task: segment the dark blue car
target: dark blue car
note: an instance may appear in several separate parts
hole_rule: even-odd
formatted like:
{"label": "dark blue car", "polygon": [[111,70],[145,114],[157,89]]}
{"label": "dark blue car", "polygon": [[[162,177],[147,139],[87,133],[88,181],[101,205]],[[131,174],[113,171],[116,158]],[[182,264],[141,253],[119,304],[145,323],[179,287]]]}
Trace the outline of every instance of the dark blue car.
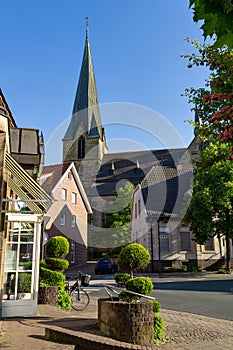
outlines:
{"label": "dark blue car", "polygon": [[117,272],[118,271],[118,267],[116,263],[115,263],[113,259],[109,258],[100,258],[97,262],[95,269],[95,274],[108,273],[113,273],[113,274]]}

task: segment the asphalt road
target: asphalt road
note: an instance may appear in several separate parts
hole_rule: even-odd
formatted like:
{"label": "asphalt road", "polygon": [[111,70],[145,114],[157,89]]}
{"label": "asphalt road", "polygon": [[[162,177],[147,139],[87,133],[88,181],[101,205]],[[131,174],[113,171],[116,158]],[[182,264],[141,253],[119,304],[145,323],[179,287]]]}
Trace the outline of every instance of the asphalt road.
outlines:
{"label": "asphalt road", "polygon": [[233,279],[218,279],[214,280],[210,279],[192,280],[186,280],[176,281],[172,280],[166,281],[159,281],[155,283],[155,288],[152,295],[157,298],[160,303],[162,308],[179,311],[188,312],[201,315],[233,321]]}
{"label": "asphalt road", "polygon": [[[188,312],[195,314],[233,321],[233,275],[232,278],[219,277],[215,279],[205,278],[180,278],[175,277],[165,278],[152,277],[155,288],[151,295],[155,297],[160,303],[162,308],[179,311]],[[94,295],[98,297],[108,297],[103,287],[103,283],[114,283],[113,276],[111,275],[106,275],[104,276],[96,276],[89,288],[90,295]]]}

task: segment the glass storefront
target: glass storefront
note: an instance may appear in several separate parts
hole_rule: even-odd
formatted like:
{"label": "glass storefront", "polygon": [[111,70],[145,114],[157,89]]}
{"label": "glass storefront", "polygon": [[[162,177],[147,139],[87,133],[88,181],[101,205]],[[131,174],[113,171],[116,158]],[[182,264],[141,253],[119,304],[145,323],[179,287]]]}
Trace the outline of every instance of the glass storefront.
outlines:
{"label": "glass storefront", "polygon": [[3,293],[3,299],[8,300],[26,299],[30,299],[33,295],[33,276],[32,272],[34,269],[34,257],[35,227],[35,223],[25,222],[9,222],[9,227],[6,248],[5,271],[5,281]]}

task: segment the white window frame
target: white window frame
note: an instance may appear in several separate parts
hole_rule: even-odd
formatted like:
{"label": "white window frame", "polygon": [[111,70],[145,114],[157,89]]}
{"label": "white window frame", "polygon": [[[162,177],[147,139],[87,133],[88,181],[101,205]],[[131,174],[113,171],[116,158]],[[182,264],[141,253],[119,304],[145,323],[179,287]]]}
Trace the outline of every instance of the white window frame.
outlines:
{"label": "white window frame", "polygon": [[61,214],[60,212],[60,225],[63,226],[65,225],[66,219],[66,215],[63,211]]}
{"label": "white window frame", "polygon": [[64,188],[62,188],[61,191],[61,200],[66,201],[67,199],[67,190]]}
{"label": "white window frame", "polygon": [[76,204],[77,202],[77,193],[76,192],[72,192],[72,204]]}

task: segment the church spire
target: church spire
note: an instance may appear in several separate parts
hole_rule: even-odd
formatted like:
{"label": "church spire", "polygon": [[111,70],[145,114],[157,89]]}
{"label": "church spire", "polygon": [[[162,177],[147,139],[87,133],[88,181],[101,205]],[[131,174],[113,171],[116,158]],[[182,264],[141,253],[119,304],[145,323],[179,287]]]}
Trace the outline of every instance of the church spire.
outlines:
{"label": "church spire", "polygon": [[85,43],[82,63],[79,78],[79,80],[72,112],[72,119],[64,137],[64,139],[73,139],[78,128],[81,122],[85,130],[85,131],[89,137],[98,137],[102,138],[103,135],[98,99],[96,84],[94,70],[88,35],[89,32],[88,27],[88,17],[86,17],[86,38]]}

